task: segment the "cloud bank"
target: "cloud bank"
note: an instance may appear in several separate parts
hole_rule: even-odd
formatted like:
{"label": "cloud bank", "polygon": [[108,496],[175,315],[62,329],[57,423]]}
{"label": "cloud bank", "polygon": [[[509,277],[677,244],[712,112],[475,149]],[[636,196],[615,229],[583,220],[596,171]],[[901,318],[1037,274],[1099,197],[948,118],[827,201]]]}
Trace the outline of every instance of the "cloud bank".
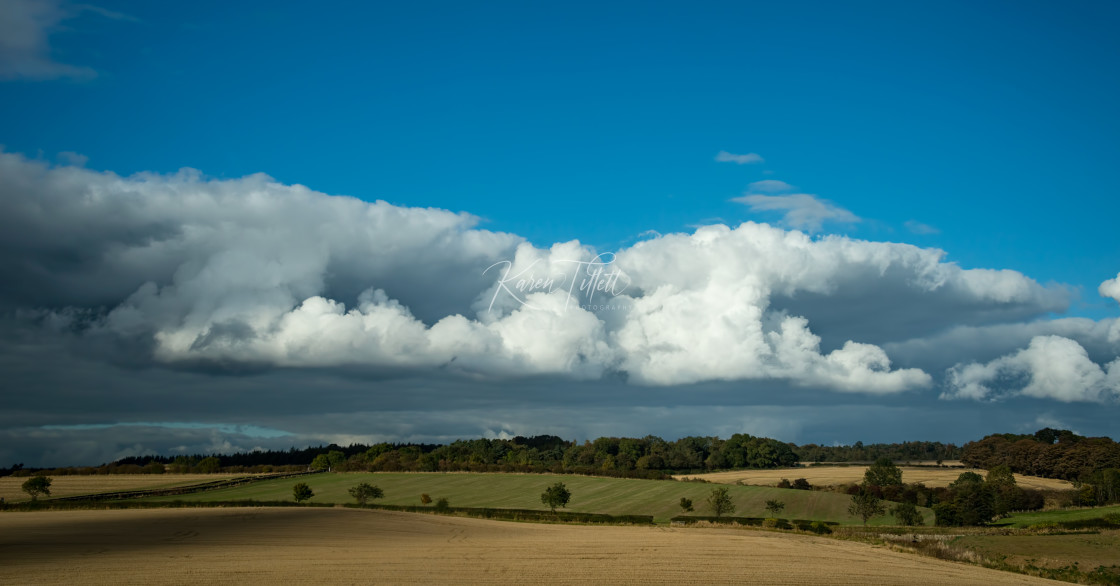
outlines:
{"label": "cloud bank", "polygon": [[[539,249],[515,235],[479,230],[472,215],[328,195],[259,175],[229,180],[207,179],[196,171],[127,177],[71,166],[53,167],[12,154],[0,154],[2,221],[0,269],[12,285],[0,298],[5,306],[50,327],[106,347],[129,348],[136,360],[178,367],[318,368],[356,366],[382,372],[439,371],[496,379],[553,374],[580,380],[618,377],[640,385],[675,385],[714,381],[780,380],[803,387],[876,394],[929,388],[934,379],[921,367],[897,368],[871,334],[845,335],[845,325],[827,316],[848,313],[849,309],[812,300],[865,296],[887,317],[892,306],[913,313],[924,304],[953,305],[958,323],[986,323],[996,307],[1022,317],[1063,309],[1067,292],[1043,286],[1015,271],[964,270],[942,260],[944,252],[901,244],[863,241],[833,236],[819,239],[764,224],[702,227],[693,233],[658,236],[607,256],[574,240]],[[916,331],[885,323],[878,342],[900,342]],[[895,328],[894,339],[881,339],[888,326]],[[883,284],[882,293],[865,286],[867,282]]]}
{"label": "cloud bank", "polygon": [[[808,233],[761,223],[700,226],[690,233],[655,234],[625,249],[601,252],[575,240],[539,247],[516,235],[484,230],[471,214],[330,195],[258,175],[218,180],[189,169],[166,175],[143,173],[128,177],[83,168],[81,156],[60,167],[0,152],[0,367],[10,391],[0,424],[11,457],[43,445],[39,461],[118,457],[147,451],[276,448],[328,441],[439,441],[488,433],[554,433],[574,437],[621,433],[696,433],[695,420],[732,430],[771,428],[790,434],[834,428],[820,409],[926,418],[936,411],[939,423],[966,419],[965,403],[1048,401],[1056,415],[1087,427],[1093,425],[1061,405],[1115,404],[1120,393],[1120,319],[1049,318],[1067,309],[1074,292],[1062,286],[1044,286],[1014,270],[962,269],[937,249]],[[1100,295],[1116,298],[1120,275],[1101,284]],[[308,389],[323,394],[323,405],[307,406]],[[590,404],[603,411],[594,419],[579,415]],[[268,437],[245,432],[259,427],[281,432]],[[1028,409],[1019,419],[1033,423],[1038,415]],[[673,419],[688,412],[691,424]]]}

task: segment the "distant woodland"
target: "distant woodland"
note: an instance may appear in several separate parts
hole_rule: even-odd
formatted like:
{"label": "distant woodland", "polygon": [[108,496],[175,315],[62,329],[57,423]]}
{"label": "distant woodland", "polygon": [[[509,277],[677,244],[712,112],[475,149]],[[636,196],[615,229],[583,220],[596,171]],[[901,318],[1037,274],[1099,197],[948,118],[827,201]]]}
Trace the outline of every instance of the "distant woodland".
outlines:
{"label": "distant woodland", "polygon": [[[693,473],[736,468],[782,468],[804,463],[868,463],[884,457],[897,462],[935,462],[960,459],[962,452],[957,446],[935,442],[912,442],[842,446],[798,445],[737,433],[728,438],[687,436],[671,442],[651,435],[641,438],[604,437],[580,443],[548,435],[507,439],[484,439],[460,440],[446,445],[411,443],[354,444],[346,447],[331,445],[281,451],[258,451],[232,454],[129,457],[101,466],[75,467],[50,470],[50,474],[268,472],[288,471],[310,467],[346,471],[464,471],[487,472],[551,472],[647,478],[661,478],[674,473]],[[28,475],[33,472],[18,465],[0,470],[0,474]]]}

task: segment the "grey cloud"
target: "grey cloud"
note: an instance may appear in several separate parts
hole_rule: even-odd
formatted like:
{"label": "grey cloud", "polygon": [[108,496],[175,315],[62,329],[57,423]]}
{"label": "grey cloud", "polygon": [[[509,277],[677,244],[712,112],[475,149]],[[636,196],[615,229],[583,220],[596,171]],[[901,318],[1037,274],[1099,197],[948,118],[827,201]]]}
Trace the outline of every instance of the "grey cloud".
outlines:
{"label": "grey cloud", "polygon": [[49,37],[62,21],[74,16],[76,11],[60,2],[52,0],[0,0],[0,80],[9,79],[47,80],[60,78],[85,79],[96,77],[96,72],[91,68],[60,63],[52,58]]}
{"label": "grey cloud", "polygon": [[767,195],[757,194],[748,194],[731,200],[746,205],[754,212],[781,212],[782,222],[791,228],[819,232],[825,222],[840,223],[856,223],[862,220],[855,214],[829,201],[810,194]]}

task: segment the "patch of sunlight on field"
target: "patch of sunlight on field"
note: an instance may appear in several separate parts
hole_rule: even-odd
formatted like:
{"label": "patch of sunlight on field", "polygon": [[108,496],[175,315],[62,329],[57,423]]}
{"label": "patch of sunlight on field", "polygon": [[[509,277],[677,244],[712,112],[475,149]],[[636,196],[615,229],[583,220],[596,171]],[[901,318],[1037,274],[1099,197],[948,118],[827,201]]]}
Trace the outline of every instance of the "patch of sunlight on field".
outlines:
{"label": "patch of sunlight on field", "polygon": [[[805,467],[765,470],[740,470],[691,475],[680,475],[684,477],[701,478],[712,482],[730,484],[740,483],[763,486],[773,486],[783,479],[793,480],[804,477],[812,486],[824,486],[860,483],[868,466],[809,466]],[[903,483],[922,483],[929,487],[945,487],[956,480],[963,472],[974,472],[984,476],[987,472],[981,469],[899,466],[903,473]],[[1019,487],[1048,490],[1068,490],[1073,488],[1072,484],[1063,480],[1051,479],[1015,474],[1016,481]]]}
{"label": "patch of sunlight on field", "polygon": [[[683,497],[693,500],[696,515],[708,515],[704,502],[715,486],[711,484],[662,480],[618,479],[574,475],[478,473],[327,473],[297,479],[310,485],[315,494],[311,502],[328,503],[354,502],[346,491],[363,481],[383,488],[386,496],[375,503],[395,505],[421,505],[421,495],[427,493],[433,499],[448,498],[451,506],[536,509],[545,510],[539,497],[546,487],[558,481],[564,482],[573,495],[566,510],[593,513],[651,515],[661,524],[682,513],[678,502]],[[823,491],[806,491],[750,486],[729,486],[729,491],[737,508],[734,515],[745,517],[769,517],[764,505],[768,499],[780,500],[786,504],[782,518],[858,523],[858,519],[848,514],[849,496]],[[158,501],[186,500],[213,501],[250,499],[257,500],[292,500],[292,487],[298,480],[282,479],[188,495],[148,499]],[[893,518],[886,516],[871,520],[872,525],[893,523]],[[932,512],[926,515],[932,522]]]}

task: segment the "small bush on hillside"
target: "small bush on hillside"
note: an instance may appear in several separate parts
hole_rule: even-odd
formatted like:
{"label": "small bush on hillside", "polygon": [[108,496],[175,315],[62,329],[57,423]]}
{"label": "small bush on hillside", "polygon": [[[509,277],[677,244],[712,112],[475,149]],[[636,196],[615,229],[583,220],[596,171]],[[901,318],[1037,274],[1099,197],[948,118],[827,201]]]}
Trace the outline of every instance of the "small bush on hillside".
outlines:
{"label": "small bush on hillside", "polygon": [[810,529],[812,532],[820,534],[830,534],[833,532],[831,528],[828,524],[818,521],[811,523]]}
{"label": "small bush on hillside", "polygon": [[783,519],[772,518],[768,518],[763,521],[763,528],[782,529],[793,529],[789,522]]}

